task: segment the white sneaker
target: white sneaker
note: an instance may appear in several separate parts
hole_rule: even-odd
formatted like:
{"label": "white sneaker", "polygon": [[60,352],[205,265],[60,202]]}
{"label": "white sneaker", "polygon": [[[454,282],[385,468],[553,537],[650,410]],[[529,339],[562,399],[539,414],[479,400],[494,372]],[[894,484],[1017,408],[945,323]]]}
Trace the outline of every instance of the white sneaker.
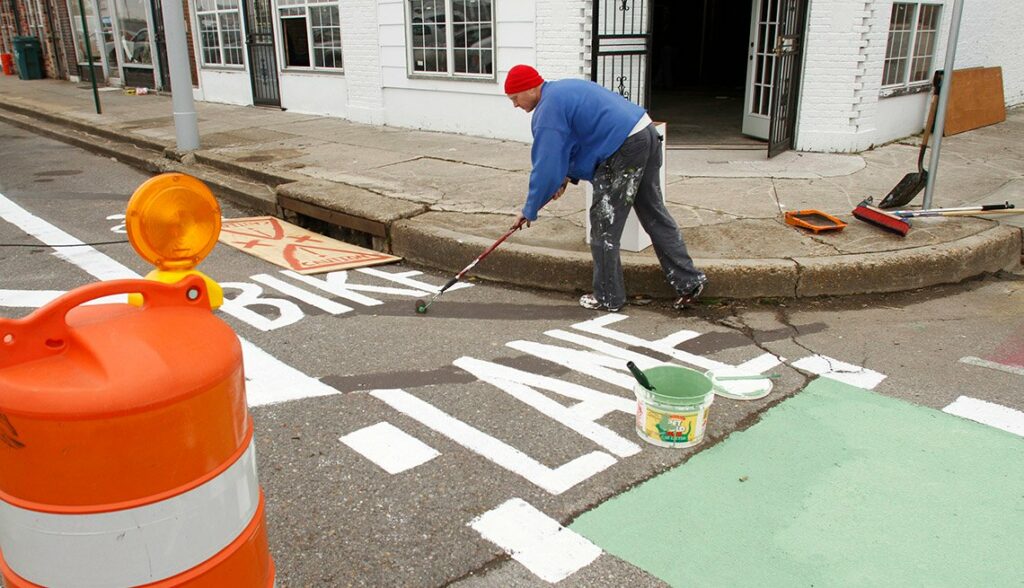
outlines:
{"label": "white sneaker", "polygon": [[579,300],[579,304],[584,308],[592,310],[601,310],[609,312],[618,312],[622,308],[621,306],[613,308],[609,307],[597,300],[593,294],[584,294]]}

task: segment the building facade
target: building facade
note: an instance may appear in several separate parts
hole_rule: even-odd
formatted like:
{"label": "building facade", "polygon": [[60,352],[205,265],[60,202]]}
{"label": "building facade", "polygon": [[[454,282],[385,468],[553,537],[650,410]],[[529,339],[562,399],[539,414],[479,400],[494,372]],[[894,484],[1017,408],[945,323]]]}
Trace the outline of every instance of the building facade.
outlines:
{"label": "building facade", "polygon": [[[695,3],[672,0],[184,0],[196,98],[203,101],[268,107],[344,118],[358,122],[529,141],[529,126],[501,92],[506,73],[515,63],[532,63],[547,79],[590,78],[649,108],[654,118],[668,123],[670,144],[766,145],[810,151],[859,151],[919,132],[925,122],[932,73],[943,66],[954,0],[704,0]],[[169,88],[159,0],[3,0],[0,12],[0,46],[8,52],[13,35],[27,34],[43,38],[47,76],[83,79],[88,73],[88,52],[104,84]],[[955,67],[1001,66],[1007,106],[1024,103],[1024,53],[1015,48],[1015,32],[1024,27],[1024,3],[1017,0],[965,0]],[[86,52],[83,10],[91,44]]]}

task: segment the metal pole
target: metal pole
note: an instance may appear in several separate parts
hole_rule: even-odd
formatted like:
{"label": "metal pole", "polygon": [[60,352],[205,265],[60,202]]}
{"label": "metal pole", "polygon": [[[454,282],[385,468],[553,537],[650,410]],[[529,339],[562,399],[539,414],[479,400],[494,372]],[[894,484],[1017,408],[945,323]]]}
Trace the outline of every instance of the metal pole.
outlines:
{"label": "metal pole", "polygon": [[932,149],[928,171],[923,206],[924,210],[931,209],[935,183],[938,172],[939,160],[949,97],[953,81],[953,74],[956,50],[964,0],[953,0],[953,10],[951,21],[944,68],[943,82],[940,90],[934,129],[931,137]]}
{"label": "metal pole", "polygon": [[191,151],[199,148],[199,137],[197,117],[192,91],[192,84],[185,30],[184,14],[181,0],[164,0],[161,5],[172,94],[173,113],[178,149],[182,151]]}
{"label": "metal pole", "polygon": [[89,32],[84,4],[84,0],[79,0],[79,6],[82,23],[84,43],[90,77],[93,93],[95,106],[97,114],[102,114],[101,108],[95,75],[94,64],[91,51]]}

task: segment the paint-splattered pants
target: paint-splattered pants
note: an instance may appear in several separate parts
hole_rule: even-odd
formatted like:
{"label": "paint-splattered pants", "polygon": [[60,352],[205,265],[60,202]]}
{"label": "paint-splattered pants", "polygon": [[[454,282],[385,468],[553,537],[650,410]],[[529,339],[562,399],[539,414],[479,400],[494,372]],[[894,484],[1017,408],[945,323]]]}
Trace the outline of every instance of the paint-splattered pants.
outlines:
{"label": "paint-splattered pants", "polygon": [[688,293],[704,275],[693,264],[677,226],[664,204],[659,178],[662,161],[661,139],[653,123],[642,131],[628,137],[619,150],[598,166],[593,182],[594,194],[590,210],[591,230],[591,249],[594,262],[593,281],[594,297],[608,308],[618,308],[625,303],[625,291],[620,254],[620,240],[630,209],[634,209],[642,226],[651,238],[653,247],[669,284],[681,295]]}

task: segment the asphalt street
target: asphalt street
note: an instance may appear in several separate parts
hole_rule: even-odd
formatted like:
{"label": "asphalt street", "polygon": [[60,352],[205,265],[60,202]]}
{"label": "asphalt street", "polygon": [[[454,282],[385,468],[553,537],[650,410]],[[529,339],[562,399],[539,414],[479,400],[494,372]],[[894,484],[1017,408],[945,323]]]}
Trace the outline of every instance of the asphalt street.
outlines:
{"label": "asphalt street", "polygon": [[[423,315],[415,313],[415,301],[436,291],[450,276],[401,263],[302,279],[235,249],[219,245],[200,268],[225,287],[226,304],[218,313],[246,343],[246,370],[256,433],[260,482],[266,492],[270,542],[280,586],[545,586],[658,586],[671,579],[605,551],[575,569],[551,571],[550,562],[525,560],[495,532],[481,530],[510,502],[565,526],[581,515],[757,425],[767,412],[822,378],[875,393],[936,413],[965,396],[1015,411],[1024,411],[1024,274],[999,274],[957,285],[886,296],[731,302],[711,300],[682,315],[661,302],[631,306],[617,316],[583,310],[572,296],[473,281],[447,292]],[[146,176],[122,164],[0,124],[0,247],[0,317],[20,317],[59,293],[102,278],[144,275],[150,269],[125,240],[123,217],[126,200]],[[669,361],[703,370],[731,366],[780,375],[768,397],[751,401],[715,399],[706,442],[693,449],[663,449],[643,442],[634,431],[632,380],[624,365],[629,359],[648,365]],[[56,229],[88,245],[91,256],[66,255],[52,246]],[[1005,433],[1010,454],[1024,458],[1024,445],[1013,433]],[[257,215],[222,203],[225,219]],[[1009,520],[1019,516],[1019,504],[1006,504]]]}

